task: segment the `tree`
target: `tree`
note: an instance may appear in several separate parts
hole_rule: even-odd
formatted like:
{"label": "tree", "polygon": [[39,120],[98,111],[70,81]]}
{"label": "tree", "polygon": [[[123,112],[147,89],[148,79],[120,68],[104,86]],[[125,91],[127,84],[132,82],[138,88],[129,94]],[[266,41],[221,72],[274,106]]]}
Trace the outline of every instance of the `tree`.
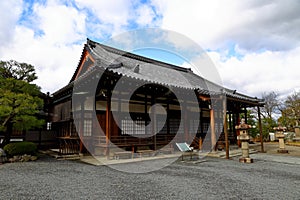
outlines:
{"label": "tree", "polygon": [[284,103],[284,105],[282,109],[281,108],[282,116],[280,119],[284,126],[291,127],[299,126],[300,122],[300,92],[296,93],[295,91],[295,93],[288,96],[287,97]]}
{"label": "tree", "polygon": [[269,132],[273,132],[273,128],[277,126],[277,125],[274,114],[280,114],[280,109],[281,103],[279,99],[279,95],[273,91],[272,91],[268,93],[263,93],[262,97],[265,101],[265,106],[261,109],[262,121],[262,128],[263,138],[268,138],[269,134]]}
{"label": "tree", "polygon": [[261,113],[263,117],[263,118],[267,118],[270,119],[274,118],[274,114],[279,114],[279,110],[280,102],[278,96],[279,98],[279,95],[273,91],[272,92],[266,93],[264,92],[262,95],[262,97],[265,101],[265,106],[261,109]]}
{"label": "tree", "polygon": [[[275,118],[276,119],[275,115],[280,114],[281,104],[280,99],[279,101],[279,96],[276,92],[272,91],[270,92],[264,92],[262,95],[262,100],[263,98],[265,103],[264,107],[261,108],[261,112],[262,120],[261,119],[262,125],[262,130],[263,138],[266,139],[268,138],[269,134],[269,132],[272,132],[274,127],[277,126],[276,122]],[[258,116],[258,112],[256,108],[252,110],[252,111],[256,113],[256,116]],[[258,127],[258,123],[257,126],[255,127]]]}
{"label": "tree", "polygon": [[29,83],[37,79],[37,77],[35,71],[34,66],[31,65],[26,63],[20,63],[16,61],[12,60],[8,61],[0,61],[0,77],[5,78],[3,79],[12,78],[18,80],[20,80],[25,81]]}
{"label": "tree", "polygon": [[44,124],[43,120],[38,119],[37,115],[43,107],[43,100],[38,97],[41,95],[40,88],[36,85],[32,83],[37,77],[33,66],[29,64],[23,63],[19,63],[16,61],[11,60],[6,62],[1,60],[0,65],[0,131],[5,133],[5,137],[3,143],[2,141],[2,146],[9,143],[13,130],[27,130],[36,127],[40,127]]}

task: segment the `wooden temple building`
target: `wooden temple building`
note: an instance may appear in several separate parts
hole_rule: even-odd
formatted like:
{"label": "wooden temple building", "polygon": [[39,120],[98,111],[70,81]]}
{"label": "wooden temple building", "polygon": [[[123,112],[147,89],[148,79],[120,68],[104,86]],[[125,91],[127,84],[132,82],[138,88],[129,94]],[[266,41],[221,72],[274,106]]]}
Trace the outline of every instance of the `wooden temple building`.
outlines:
{"label": "wooden temple building", "polygon": [[176,149],[175,142],[186,142],[195,149],[213,150],[223,143],[228,152],[228,145],[237,143],[237,132],[234,126],[238,124],[242,115],[246,117],[247,108],[264,106],[262,100],[244,95],[217,85],[193,73],[191,69],[184,68],[137,55],[97,43],[88,39],[85,45],[77,68],[68,85],[62,88],[53,94],[52,105],[52,128],[58,132],[61,153],[89,152],[95,155],[103,155],[110,156],[119,149],[135,153],[141,149],[155,151]]}

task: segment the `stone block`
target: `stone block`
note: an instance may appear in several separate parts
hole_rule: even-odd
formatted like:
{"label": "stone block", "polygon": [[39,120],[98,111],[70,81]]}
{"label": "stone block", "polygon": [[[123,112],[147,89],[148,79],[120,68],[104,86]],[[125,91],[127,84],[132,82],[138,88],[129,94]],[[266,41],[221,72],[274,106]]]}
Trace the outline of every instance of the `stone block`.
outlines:
{"label": "stone block", "polygon": [[295,137],[300,137],[300,127],[295,127]]}
{"label": "stone block", "polygon": [[241,157],[240,159],[239,157],[239,162],[244,163],[253,163],[253,159],[251,158],[245,158]]}
{"label": "stone block", "polygon": [[31,156],[30,159],[32,161],[34,161],[38,159],[38,157],[36,156]]}
{"label": "stone block", "polygon": [[288,153],[288,150],[284,149],[280,149],[276,151],[279,153]]}

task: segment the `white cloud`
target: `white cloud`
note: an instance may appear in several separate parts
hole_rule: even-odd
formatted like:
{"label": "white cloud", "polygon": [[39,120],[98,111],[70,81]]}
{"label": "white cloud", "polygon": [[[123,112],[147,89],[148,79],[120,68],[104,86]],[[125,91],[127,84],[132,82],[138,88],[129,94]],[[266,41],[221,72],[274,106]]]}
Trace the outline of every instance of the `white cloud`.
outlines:
{"label": "white cloud", "polygon": [[[130,11],[132,11],[132,2],[129,0],[116,0],[112,1],[102,0],[98,1],[90,0],[77,0],[75,1],[81,10],[86,8],[87,12],[91,11],[93,15],[91,18],[95,17],[99,20],[98,21],[94,19],[88,19],[92,21],[91,22],[90,26],[94,26],[93,28],[113,35],[119,33],[123,30],[124,26],[128,25],[128,23],[132,15],[136,14]],[[100,26],[93,24],[95,22],[102,24]]]}
{"label": "white cloud", "polygon": [[264,92],[273,91],[279,92],[281,94],[287,94],[300,87],[300,81],[299,77],[300,71],[299,67],[300,65],[300,57],[298,56],[300,52],[300,47],[297,48],[289,51],[274,52],[268,51],[260,53],[249,53],[239,60],[239,59],[233,57],[225,61],[220,60],[220,57],[213,58],[225,85],[232,88],[250,95],[259,96]]}
{"label": "white cloud", "polygon": [[205,59],[198,57],[196,57],[189,62],[183,63],[183,67],[191,68],[197,74],[223,86],[251,96],[261,97],[262,93],[267,92],[274,91],[278,93],[282,96],[286,96],[296,91],[300,91],[300,81],[299,77],[300,71],[299,67],[300,65],[300,54],[300,47],[297,48],[289,51],[274,52],[270,51],[259,53],[249,53],[240,59],[233,57],[223,60],[221,53],[215,52],[209,52],[207,53],[213,63],[211,63],[209,59]]}
{"label": "white cloud", "polygon": [[137,10],[137,17],[136,22],[140,25],[144,26],[147,25],[151,25],[153,22],[154,17],[155,19],[155,14],[151,7],[146,5],[141,5]]}
{"label": "white cloud", "polygon": [[[276,91],[282,94],[287,94],[300,87],[300,79],[298,78],[300,61],[299,55],[300,51],[300,17],[299,13],[300,5],[300,1],[292,0],[288,2],[278,0],[252,1],[221,1],[215,0],[207,1],[191,0],[188,2],[177,0],[170,1],[164,0],[151,0],[152,4],[162,16],[162,28],[173,30],[185,35],[195,41],[206,49],[210,49],[209,54],[217,68],[225,86],[253,96],[261,96],[261,93],[267,91]],[[207,78],[213,80],[205,70],[201,70],[204,74],[199,73]],[[201,64],[201,59],[195,57],[191,62]],[[183,44],[175,40],[178,48],[187,44]]]}
{"label": "white cloud", "polygon": [[157,14],[158,15],[163,15],[165,12],[167,8],[168,4],[168,2],[164,0],[150,0],[150,6],[151,4],[154,8],[155,6],[155,10]]}
{"label": "white cloud", "polygon": [[44,93],[48,91],[53,92],[57,90],[61,87],[67,84],[71,78],[76,68],[83,48],[83,44],[73,45],[52,45],[47,43],[44,38],[35,38],[32,30],[25,27],[19,26],[21,27],[16,27],[14,40],[10,46],[2,54],[2,59],[5,60],[14,59],[21,62],[26,62],[34,65],[35,66],[38,77],[35,83],[41,86]]}
{"label": "white cloud", "polygon": [[[33,2],[33,7],[30,1],[0,1],[0,30],[0,60],[14,59],[23,62],[27,62],[36,65],[39,78],[37,83],[42,86],[43,90],[53,92],[68,83],[76,68],[87,36],[102,42],[125,31],[147,27],[159,27],[181,33],[209,50],[208,54],[212,59],[225,85],[231,88],[247,94],[259,97],[263,91],[274,90],[283,94],[287,94],[294,90],[299,90],[300,84],[298,76],[300,61],[300,17],[299,13],[300,1],[292,0],[288,2],[278,0],[238,1],[240,0],[223,1],[213,0],[209,1],[199,0],[191,0],[187,2],[179,0],[151,0],[145,3],[134,0],[97,1],[89,0],[76,0],[72,2],[53,0]],[[195,52],[196,47],[187,41],[175,39],[173,34],[168,34],[157,38],[151,43],[159,43],[162,38],[168,42],[175,41],[176,48],[172,49],[176,54],[185,48]],[[129,47],[141,41],[130,41],[128,36],[131,32],[117,38]],[[210,71],[201,70],[208,79]],[[195,58],[192,63],[201,63],[201,59]],[[24,14],[24,10],[29,12]],[[145,36],[140,38],[145,40]]]}
{"label": "white cloud", "polygon": [[[38,77],[36,83],[42,87],[42,91],[46,92],[48,91],[53,92],[57,90],[68,83],[72,76],[77,66],[83,47],[83,43],[85,40],[85,26],[84,22],[85,16],[79,13],[75,8],[71,8],[60,4],[55,1],[50,1],[45,5],[35,4],[32,15],[35,22],[30,28],[19,24],[14,23],[14,29],[12,32],[12,41],[8,44],[0,47],[0,56],[1,60],[6,60],[13,59],[22,62],[26,62],[34,65],[36,69]],[[36,35],[36,31],[41,31],[45,34]]]}
{"label": "white cloud", "polygon": [[34,9],[34,15],[35,19],[33,22],[37,26],[33,28],[40,30],[45,34],[40,37],[43,37],[44,41],[50,44],[62,43],[67,44],[71,44],[80,40],[85,33],[85,20],[86,16],[78,12],[75,8],[69,7],[62,5],[55,1],[49,1],[46,5],[39,4],[35,4]]}
{"label": "white cloud", "polygon": [[216,0],[206,1],[192,0],[188,2],[177,0],[165,1],[162,7],[161,4],[153,4],[158,5],[158,9],[163,11],[162,27],[185,34],[202,45],[207,49],[227,48],[227,44],[236,43],[242,48],[253,50],[265,49],[270,50],[281,50],[293,48],[299,46],[300,36],[299,32],[300,22],[300,17],[299,13],[300,5],[300,1],[294,0],[287,2],[278,0],[274,1],[241,1],[237,0],[231,1],[220,1]]}
{"label": "white cloud", "polygon": [[1,16],[0,25],[0,37],[1,45],[4,45],[10,42],[13,37],[14,27],[14,26],[18,20],[22,10],[22,2],[21,0],[18,0],[14,1],[0,1],[0,18]]}
{"label": "white cloud", "polygon": [[206,48],[211,47],[217,37],[222,34],[223,30],[232,25],[232,13],[229,8],[233,9],[235,7],[233,3],[231,8],[226,4],[219,1],[205,1],[205,3],[202,1],[194,0],[187,2],[182,1],[178,0],[171,1],[165,1],[166,5],[159,9],[163,10],[162,27],[168,29],[179,32],[191,38],[196,41],[202,45]]}

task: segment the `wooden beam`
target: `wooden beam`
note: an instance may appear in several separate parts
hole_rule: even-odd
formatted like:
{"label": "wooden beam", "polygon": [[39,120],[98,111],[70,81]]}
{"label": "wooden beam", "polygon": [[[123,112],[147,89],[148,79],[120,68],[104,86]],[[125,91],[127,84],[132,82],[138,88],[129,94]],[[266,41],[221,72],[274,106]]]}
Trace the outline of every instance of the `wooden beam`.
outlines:
{"label": "wooden beam", "polygon": [[106,112],[106,129],[105,133],[106,139],[106,151],[105,153],[108,158],[109,156],[109,148],[111,127],[111,93],[108,89],[107,93],[107,97]]}
{"label": "wooden beam", "polygon": [[246,125],[248,123],[247,110],[247,108],[245,106],[244,109],[245,121]]}
{"label": "wooden beam", "polygon": [[[235,121],[234,128],[235,126],[240,124],[240,106],[237,106],[235,112]],[[235,128],[236,136],[239,136],[240,135],[240,131],[236,129]],[[237,140],[238,147],[241,148],[241,141],[239,140]]]}
{"label": "wooden beam", "polygon": [[199,146],[199,150],[202,150],[203,142],[203,138],[202,138],[204,134],[203,127],[204,127],[203,124],[203,109],[200,109],[200,131]]}
{"label": "wooden beam", "polygon": [[210,111],[210,119],[211,135],[211,142],[212,150],[215,151],[216,141],[215,125],[214,111],[212,108]]}
{"label": "wooden beam", "polygon": [[187,105],[185,103],[183,106],[184,108],[183,110],[184,114],[183,112],[184,116],[184,135],[185,141],[189,141],[189,134],[188,127],[189,127],[188,123],[189,119],[188,121]]}
{"label": "wooden beam", "polygon": [[264,149],[263,139],[262,130],[261,117],[260,108],[261,107],[257,106],[258,110],[258,118],[259,130],[260,136],[261,148],[261,152],[265,152]]}
{"label": "wooden beam", "polygon": [[243,103],[248,107],[254,107],[260,105],[262,104],[257,101],[254,101],[256,102],[241,99],[237,99],[232,97],[228,97],[227,95],[227,99],[228,101],[231,100],[229,101]]}
{"label": "wooden beam", "polygon": [[170,116],[170,111],[169,100],[167,100],[167,120],[166,118],[167,122],[167,134],[170,134],[170,118],[169,114]]}
{"label": "wooden beam", "polygon": [[84,124],[84,102],[82,99],[81,104],[80,116],[81,114],[80,119],[80,130],[79,128],[80,136],[80,148],[79,146],[80,150],[79,149],[80,153],[83,153],[83,150],[84,148],[82,140],[83,140],[83,136],[84,126],[83,128]]}
{"label": "wooden beam", "polygon": [[223,111],[224,123],[223,130],[224,128],[225,142],[226,158],[227,159],[229,159],[229,146],[228,135],[227,120],[227,110],[226,97],[223,97]]}
{"label": "wooden beam", "polygon": [[153,94],[151,95],[152,103],[152,121],[153,119],[152,128],[152,133],[154,141],[153,140],[154,146],[154,150],[158,149],[157,148],[156,137],[157,133],[156,132],[157,126],[156,111],[155,107],[154,106],[156,102],[156,101],[153,96]]}
{"label": "wooden beam", "polygon": [[148,100],[147,93],[145,93],[144,96],[145,100],[144,101],[144,121],[145,125],[144,123],[145,129],[145,134],[147,134],[147,125],[148,115],[148,111],[147,106],[148,108],[147,104],[148,106]]}

